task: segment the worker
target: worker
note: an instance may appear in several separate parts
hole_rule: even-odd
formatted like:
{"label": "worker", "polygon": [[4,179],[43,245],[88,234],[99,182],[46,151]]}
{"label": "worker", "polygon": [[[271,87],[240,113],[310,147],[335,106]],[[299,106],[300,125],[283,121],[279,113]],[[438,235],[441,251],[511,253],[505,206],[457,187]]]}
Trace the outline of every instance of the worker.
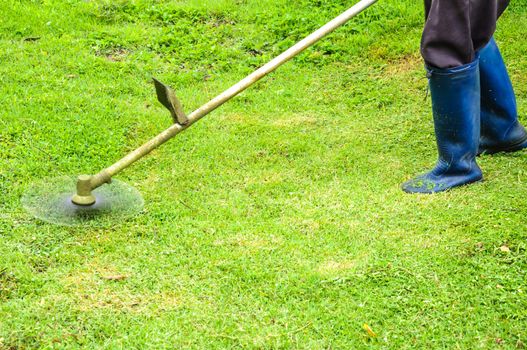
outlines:
{"label": "worker", "polygon": [[482,172],[476,161],[476,155],[518,151],[527,147],[527,133],[518,120],[515,96],[508,73],[497,45],[493,37],[497,20],[509,4],[509,0],[425,0],[425,14],[426,19],[421,44],[421,53],[425,62],[431,97],[434,125],[439,157],[437,164],[431,171],[406,182],[402,185],[403,191],[411,193],[434,193],[482,180]]}

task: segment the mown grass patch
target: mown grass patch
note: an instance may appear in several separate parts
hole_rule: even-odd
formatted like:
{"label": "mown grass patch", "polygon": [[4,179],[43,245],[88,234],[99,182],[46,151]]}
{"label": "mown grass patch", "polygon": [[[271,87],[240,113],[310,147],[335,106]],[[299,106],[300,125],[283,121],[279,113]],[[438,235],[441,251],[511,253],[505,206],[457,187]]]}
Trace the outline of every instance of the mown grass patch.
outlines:
{"label": "mown grass patch", "polygon": [[[57,228],[29,217],[20,206],[20,197],[31,182],[53,175],[94,173],[170,125],[170,116],[156,101],[150,79],[153,75],[175,87],[187,111],[191,111],[348,6],[346,1],[100,1],[5,1],[0,5],[0,169],[0,349],[59,348],[314,348],[447,348],[518,349],[527,344],[525,190],[525,153],[480,157],[485,182],[434,196],[408,196],[400,191],[399,183],[434,164],[436,150],[424,75],[418,53],[422,5],[409,0],[381,2],[356,19],[119,176],[139,189],[147,202],[141,215],[108,227]],[[502,19],[496,35],[508,64],[517,93],[521,120],[525,122],[527,58],[523,39],[526,5],[516,0]],[[364,329],[366,323],[376,336]]]}

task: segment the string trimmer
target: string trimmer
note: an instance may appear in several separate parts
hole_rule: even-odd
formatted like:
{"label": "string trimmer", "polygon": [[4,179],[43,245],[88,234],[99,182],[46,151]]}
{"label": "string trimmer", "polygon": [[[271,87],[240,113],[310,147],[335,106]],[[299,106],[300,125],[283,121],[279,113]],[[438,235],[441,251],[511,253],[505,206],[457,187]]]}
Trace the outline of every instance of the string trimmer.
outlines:
{"label": "string trimmer", "polygon": [[139,193],[132,187],[120,181],[112,180],[115,175],[180,133],[214,110],[254,84],[261,79],[329,34],[372,5],[379,0],[362,0],[343,13],[231,87],[191,113],[186,115],[176,95],[172,89],[158,80],[154,79],[158,100],[170,111],[174,124],[112,165],[93,175],[81,175],[75,179],[71,177],[64,177],[39,183],[35,185],[27,191],[22,200],[25,208],[37,217],[47,221],[61,224],[72,225],[97,217],[105,216],[109,217],[122,216],[127,216],[135,213],[142,208],[143,201]]}

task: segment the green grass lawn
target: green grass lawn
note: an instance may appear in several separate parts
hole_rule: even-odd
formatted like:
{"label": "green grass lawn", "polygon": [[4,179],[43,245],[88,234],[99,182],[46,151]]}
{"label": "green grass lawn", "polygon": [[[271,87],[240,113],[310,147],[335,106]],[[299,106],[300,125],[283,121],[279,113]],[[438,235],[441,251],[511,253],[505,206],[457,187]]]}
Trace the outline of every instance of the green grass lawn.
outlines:
{"label": "green grass lawn", "polygon": [[[384,0],[293,61],[117,177],[136,187],[146,200],[142,214],[110,226],[61,227],[35,220],[22,209],[19,198],[32,183],[46,177],[98,172],[170,125],[170,114],[157,102],[151,79],[152,75],[173,86],[190,112],[352,4],[343,0],[167,0],[2,0],[0,8],[0,350],[50,348],[339,349],[521,349],[527,347],[527,152],[480,157],[486,181],[433,196],[411,196],[400,191],[400,183],[433,165],[437,157],[419,45],[423,16],[420,0]],[[523,122],[527,123],[527,0],[514,0],[500,23],[496,36],[509,66]],[[366,323],[377,336],[364,330]]]}

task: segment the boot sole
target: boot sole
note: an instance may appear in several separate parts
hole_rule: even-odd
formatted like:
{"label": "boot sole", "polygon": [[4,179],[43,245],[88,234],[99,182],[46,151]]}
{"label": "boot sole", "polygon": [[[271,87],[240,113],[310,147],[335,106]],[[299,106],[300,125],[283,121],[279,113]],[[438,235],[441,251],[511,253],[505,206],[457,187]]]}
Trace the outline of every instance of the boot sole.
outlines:
{"label": "boot sole", "polygon": [[454,189],[466,186],[483,182],[484,180],[483,175],[482,177],[468,182],[455,185],[451,187],[436,191],[420,191],[420,192],[408,190],[403,187],[401,188],[403,192],[408,193],[406,194],[425,195],[432,195],[434,194],[448,192]]}
{"label": "boot sole", "polygon": [[527,148],[527,135],[526,137],[515,143],[502,147],[492,148],[488,148],[478,152],[477,156],[484,155],[490,155],[498,153],[510,153],[522,150],[523,149]]}

